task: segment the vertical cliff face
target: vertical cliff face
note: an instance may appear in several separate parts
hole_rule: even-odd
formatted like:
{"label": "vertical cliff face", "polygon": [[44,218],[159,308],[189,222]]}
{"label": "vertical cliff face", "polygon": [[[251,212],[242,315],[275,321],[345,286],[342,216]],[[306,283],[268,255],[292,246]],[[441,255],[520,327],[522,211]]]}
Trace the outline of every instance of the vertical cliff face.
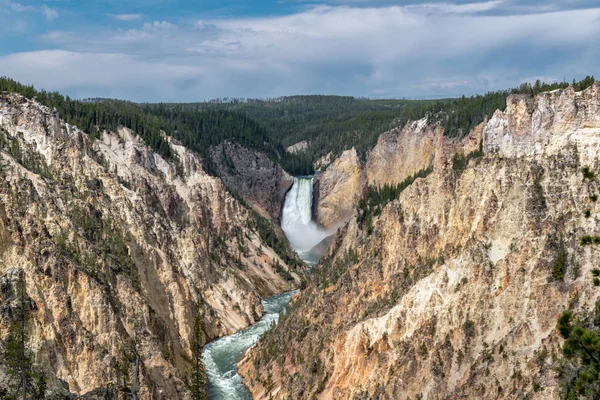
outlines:
{"label": "vertical cliff face", "polygon": [[[352,219],[337,237],[337,254],[315,270],[315,280],[300,295],[288,316],[252,351],[243,364],[242,373],[255,398],[378,398],[382,399],[511,398],[559,399],[560,384],[553,369],[552,354],[559,355],[560,339],[555,327],[557,319],[563,309],[590,310],[600,293],[592,283],[591,269],[598,267],[598,246],[581,244],[583,235],[598,235],[600,228],[597,175],[600,171],[600,97],[597,84],[579,94],[570,89],[541,94],[536,97],[509,96],[506,112],[499,112],[460,142],[445,142],[433,172],[410,185],[374,219],[373,233],[369,235]],[[471,158],[463,169],[456,161],[455,154],[466,156],[480,141],[483,155]]]}
{"label": "vertical cliff face", "polygon": [[380,135],[374,148],[367,155],[365,163],[361,162],[354,149],[346,151],[315,178],[315,192],[319,195],[315,198],[314,213],[317,221],[325,227],[337,227],[348,221],[353,215],[357,203],[367,186],[381,187],[385,185],[397,185],[407,178],[440,162],[449,154],[453,154],[459,151],[468,152],[478,149],[481,139],[481,126],[470,133],[469,139],[459,142],[445,137],[441,128],[428,125],[426,119],[407,123],[403,128],[397,128]]}
{"label": "vertical cliff face", "polygon": [[272,249],[261,242],[256,225],[246,209],[227,193],[220,180],[206,174],[198,157],[174,141],[168,141],[179,159],[178,166],[153,152],[128,129],[102,133],[100,138],[92,141],[86,134],[60,120],[54,111],[14,94],[1,93],[0,101],[0,283],[3,288],[0,322],[0,335],[4,338],[13,314],[10,304],[14,294],[14,277],[23,269],[32,317],[29,323],[31,346],[37,364],[43,368],[54,391],[84,394],[115,382],[117,364],[133,342],[140,358],[140,398],[186,398],[183,378],[189,370],[193,321],[198,315],[204,321],[204,340],[231,333],[256,321],[262,313],[260,298],[292,288],[292,283],[276,273],[274,263],[280,263],[298,281],[300,272],[288,268]]}
{"label": "vertical cliff face", "polygon": [[409,123],[403,128],[390,131],[379,136],[377,143],[368,156],[365,168],[367,179],[369,185],[380,186],[387,184],[396,184],[401,182],[406,178],[421,170],[428,168],[441,153],[444,147],[444,138],[442,129],[430,127],[425,119]]}
{"label": "vertical cliff face", "polygon": [[316,175],[314,181],[315,195],[313,201],[313,212],[315,220],[326,229],[334,228],[349,220],[353,214],[355,205],[358,199],[361,195],[366,183],[364,171],[356,151],[354,148],[343,152],[341,156],[334,161],[323,173]]}
{"label": "vertical cliff face", "polygon": [[285,195],[295,180],[279,166],[263,154],[243,147],[237,144],[227,141],[211,149],[211,157],[217,174],[229,188],[235,191],[263,215],[269,217],[275,221],[279,221]]}

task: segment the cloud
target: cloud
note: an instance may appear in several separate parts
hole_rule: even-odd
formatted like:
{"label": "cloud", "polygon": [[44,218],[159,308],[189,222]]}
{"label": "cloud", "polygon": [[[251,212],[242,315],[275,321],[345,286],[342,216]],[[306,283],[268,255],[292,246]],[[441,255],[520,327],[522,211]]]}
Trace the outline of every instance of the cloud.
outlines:
{"label": "cloud", "polygon": [[[495,10],[504,14],[516,14],[550,12],[557,11],[594,8],[598,6],[597,0],[501,0],[502,6]],[[489,0],[429,0],[425,2],[422,0],[321,0],[321,4],[338,6],[343,5],[355,7],[365,7],[370,8],[377,7],[400,6],[419,6],[424,3],[431,4],[445,4],[476,7],[480,4],[489,2]],[[305,3],[305,0],[281,0],[290,3]]]}
{"label": "cloud", "polygon": [[121,14],[113,15],[114,18],[121,21],[137,21],[142,19],[142,14],[136,13],[138,14]]}
{"label": "cloud", "polygon": [[51,8],[44,4],[43,6],[42,4],[41,10],[44,15],[48,21],[51,21],[57,18],[59,15],[58,11],[54,10],[56,9]]}
{"label": "cloud", "polygon": [[595,44],[600,36],[600,8],[514,14],[502,12],[505,1],[455,4],[441,3],[383,7],[317,6],[287,16],[219,19],[176,23],[165,21],[148,22],[134,29],[117,29],[89,32],[53,31],[42,37],[48,47],[61,50],[11,54],[0,59],[0,71],[37,86],[64,91],[70,95],[118,97],[142,101],[192,101],[218,97],[266,97],[303,93],[326,93],[377,96],[431,97],[478,93],[517,85],[526,77],[539,76],[578,78],[599,72],[600,50]]}
{"label": "cloud", "polygon": [[19,3],[10,1],[11,0],[2,0],[4,1],[0,1],[0,5],[3,5],[9,9],[15,12],[24,12],[35,11],[34,7],[30,6],[25,6]]}

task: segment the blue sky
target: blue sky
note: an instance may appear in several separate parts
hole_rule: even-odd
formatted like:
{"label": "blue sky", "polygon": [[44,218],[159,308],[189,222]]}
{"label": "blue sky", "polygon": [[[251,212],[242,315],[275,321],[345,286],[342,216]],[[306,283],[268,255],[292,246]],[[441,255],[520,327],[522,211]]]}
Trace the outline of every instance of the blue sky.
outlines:
{"label": "blue sky", "polygon": [[112,97],[141,101],[197,101],[220,97],[274,97],[284,95],[321,93],[376,97],[430,98],[478,93],[510,87],[537,79],[549,81],[579,79],[588,74],[600,75],[600,0],[429,0],[337,0],[317,1],[289,0],[204,0],[195,2],[172,0],[111,0],[100,2],[81,0],[0,0],[0,73],[26,83],[78,97]]}

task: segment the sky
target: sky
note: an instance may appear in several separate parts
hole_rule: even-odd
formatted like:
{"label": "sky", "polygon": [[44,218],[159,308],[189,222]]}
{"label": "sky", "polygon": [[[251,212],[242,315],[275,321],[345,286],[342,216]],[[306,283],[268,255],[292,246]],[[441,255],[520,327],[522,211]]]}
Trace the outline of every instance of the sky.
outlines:
{"label": "sky", "polygon": [[600,76],[600,0],[448,0],[444,1],[392,0],[210,0],[190,1],[168,0],[0,0],[0,74],[48,90],[56,90],[75,98],[106,97],[148,102],[169,101],[188,102],[219,98],[266,98],[299,94],[332,94],[385,98],[429,98],[468,95],[512,87],[539,79],[547,82],[580,79],[588,75]]}

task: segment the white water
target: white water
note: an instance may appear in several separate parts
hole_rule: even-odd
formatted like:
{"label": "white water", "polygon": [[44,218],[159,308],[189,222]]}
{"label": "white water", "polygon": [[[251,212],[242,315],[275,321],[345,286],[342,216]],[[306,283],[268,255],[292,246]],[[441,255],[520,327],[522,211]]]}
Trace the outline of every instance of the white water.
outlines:
{"label": "white water", "polygon": [[[237,372],[237,364],[242,358],[247,349],[257,342],[262,334],[268,330],[272,324],[277,323],[280,314],[287,306],[296,290],[267,298],[263,300],[264,314],[259,322],[247,328],[232,335],[218,339],[206,345],[203,351],[203,360],[208,378],[208,398],[212,400],[251,400],[251,395],[243,383],[242,378]],[[307,265],[312,266],[316,264],[318,258],[309,252],[315,245],[328,236],[327,232],[319,229],[312,219],[312,186],[313,182],[311,177],[296,178],[292,187],[286,196],[282,213],[282,228],[292,246]]]}
{"label": "white water", "polygon": [[208,378],[208,398],[212,400],[251,400],[251,395],[242,382],[242,378],[237,372],[237,364],[242,358],[246,350],[258,341],[261,335],[269,329],[271,325],[277,323],[280,313],[286,308],[292,297],[298,291],[291,291],[267,298],[263,300],[264,314],[259,322],[230,336],[223,337],[207,344],[204,348],[202,358]]}
{"label": "white water", "polygon": [[312,213],[313,177],[300,177],[294,179],[294,184],[286,196],[282,213],[282,217],[281,226],[289,241],[292,248],[309,264],[314,264],[314,257],[311,259],[309,251],[331,233],[329,233],[319,228],[312,220]]}

